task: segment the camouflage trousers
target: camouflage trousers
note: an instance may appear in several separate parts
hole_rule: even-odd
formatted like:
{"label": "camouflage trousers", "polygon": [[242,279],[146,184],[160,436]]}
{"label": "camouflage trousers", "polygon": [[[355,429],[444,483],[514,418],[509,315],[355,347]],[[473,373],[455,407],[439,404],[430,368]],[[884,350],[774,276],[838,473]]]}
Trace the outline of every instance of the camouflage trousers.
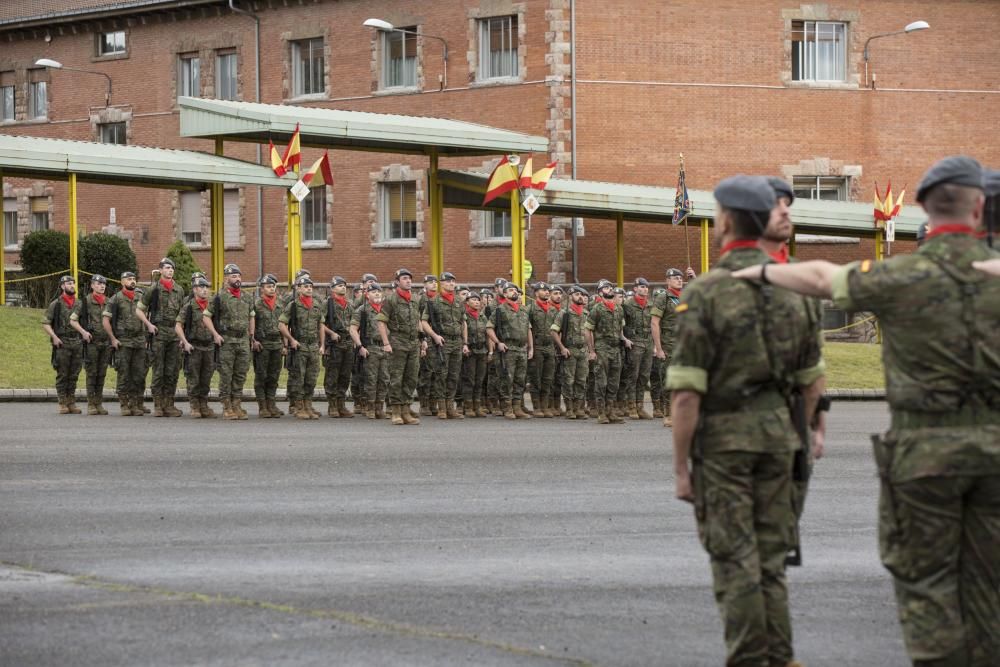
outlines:
{"label": "camouflage trousers", "polygon": [[419,347],[415,342],[409,350],[401,350],[394,347],[388,361],[390,378],[389,383],[389,402],[393,405],[409,406],[412,402],[414,392],[417,384],[420,367],[420,352]]}
{"label": "camouflage trousers", "polygon": [[368,348],[369,354],[363,361],[362,372],[354,374],[359,376],[363,386],[358,395],[363,395],[368,405],[374,407],[381,406],[387,398],[390,379],[389,366],[389,355],[379,348],[375,346]]}
{"label": "camouflage trousers", "polygon": [[215,371],[214,364],[214,344],[194,344],[193,350],[187,354],[183,363],[189,398],[207,398],[210,390],[211,379]]}
{"label": "camouflage trousers", "polygon": [[[507,373],[504,377],[501,371],[501,375],[498,379],[500,383],[499,390],[501,399],[513,401],[523,401],[527,377],[527,351],[523,348],[509,348],[503,358]],[[499,350],[494,354],[499,356]]]}
{"label": "camouflage trousers", "polygon": [[571,353],[568,358],[564,358],[561,364],[561,381],[562,391],[568,400],[583,401],[586,397],[589,368],[588,353],[585,347],[569,349]]}
{"label": "camouflage trousers", "polygon": [[109,343],[91,343],[87,347],[84,363],[86,375],[86,390],[88,398],[102,399],[107,371],[111,355],[111,348]]}
{"label": "camouflage trousers", "polygon": [[433,367],[432,376],[433,384],[431,389],[430,398],[434,400],[454,400],[461,397],[459,393],[459,381],[463,363],[462,340],[460,338],[451,340],[446,339],[440,353],[435,348],[432,340],[427,352],[428,363]]}
{"label": "camouflage trousers", "polygon": [[327,346],[328,354],[323,357],[323,364],[325,369],[324,384],[324,390],[328,401],[332,399],[345,399],[351,382],[351,378],[355,360],[355,354],[352,343],[346,344],[331,344]]}
{"label": "camouflage trousers", "polygon": [[649,377],[649,385],[651,400],[655,403],[661,399],[663,382],[662,381],[664,361],[657,358],[653,355]]}
{"label": "camouflage trousers", "polygon": [[648,341],[633,341],[633,346],[628,355],[628,362],[623,371],[625,394],[624,399],[619,400],[644,402],[645,392],[648,385],[651,371],[653,355],[652,344]]}
{"label": "camouflage trousers", "polygon": [[248,340],[244,337],[226,337],[224,339],[220,354],[219,383],[219,399],[241,399],[243,390],[250,361],[250,350]]}
{"label": "camouflage trousers", "polygon": [[900,483],[881,481],[879,540],[882,563],[893,575],[899,616],[908,653],[914,664],[978,666],[997,665],[1000,649],[1000,475],[927,477]]}
{"label": "camouflage trousers", "polygon": [[[671,354],[670,351],[664,350],[667,358],[661,361],[660,380],[662,387],[666,387],[666,381]],[[664,390],[661,395],[661,399],[664,405],[665,414],[669,414],[671,403],[671,391]]]}
{"label": "camouflage trousers", "polygon": [[436,362],[432,355],[437,356],[433,349],[433,341],[428,341],[428,348],[427,355],[419,358],[419,365],[416,389],[419,399],[422,401],[431,399],[436,379],[437,370],[436,366]]}
{"label": "camouflage trousers", "polygon": [[554,346],[535,348],[533,357],[528,363],[528,374],[530,378],[533,407],[537,407],[534,399],[539,398],[544,401],[552,396],[555,377],[556,355]]}
{"label": "camouflage trousers", "polygon": [[733,451],[711,454],[694,465],[693,478],[699,538],[710,557],[715,598],[722,618],[727,649],[727,665],[784,665],[793,659],[792,636],[784,562],[791,540],[794,517],[791,505],[791,481],[792,453],[782,454]]}
{"label": "camouflage trousers", "polygon": [[116,394],[137,397],[143,396],[145,389],[145,380],[147,371],[146,360],[146,351],[144,347],[130,347],[120,346],[116,354],[117,362],[116,367],[117,377]]}
{"label": "camouflage trousers", "polygon": [[269,347],[265,345],[259,352],[252,353],[255,374],[254,379],[254,391],[256,400],[275,399],[281,371],[284,359],[283,347],[279,345]]}
{"label": "camouflage trousers", "polygon": [[151,390],[154,397],[165,396],[173,397],[176,393],[179,373],[182,363],[178,339],[174,336],[166,334],[161,330],[159,334],[155,336],[152,344],[151,369],[152,367]]}
{"label": "camouflage trousers", "polygon": [[594,388],[596,404],[599,410],[603,410],[607,404],[617,400],[622,369],[621,360],[621,351],[619,346],[600,346],[596,348],[597,358],[594,367],[595,383]]}
{"label": "camouflage trousers", "polygon": [[63,345],[55,350],[56,389],[60,398],[71,398],[75,396],[76,388],[82,365],[82,342],[78,339],[72,341],[68,338],[63,340]]}
{"label": "camouflage trousers", "polygon": [[[290,402],[302,400],[312,400],[319,372],[321,361],[319,353],[318,344],[309,345],[301,344],[299,348],[293,353],[289,350],[290,361],[288,363],[293,367],[289,371],[289,376],[287,390]],[[294,385],[292,369],[294,369]]]}
{"label": "camouflage trousers", "polygon": [[487,366],[487,353],[473,353],[463,359],[463,370],[461,378],[462,396],[467,408],[473,402],[481,402],[483,398],[484,384]]}

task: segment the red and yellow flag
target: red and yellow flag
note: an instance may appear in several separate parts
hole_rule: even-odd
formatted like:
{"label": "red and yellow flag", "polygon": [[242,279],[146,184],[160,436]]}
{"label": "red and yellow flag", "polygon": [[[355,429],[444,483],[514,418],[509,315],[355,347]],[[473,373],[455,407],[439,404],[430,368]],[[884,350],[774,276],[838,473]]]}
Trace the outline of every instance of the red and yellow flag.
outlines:
{"label": "red and yellow flag", "polygon": [[275,174],[280,177],[285,175],[287,171],[281,158],[273,142],[269,141],[269,147],[270,165]]}
{"label": "red and yellow flag", "polygon": [[884,221],[889,220],[897,216],[900,212],[906,190],[905,186],[897,198],[892,197],[891,180],[888,185],[884,196],[880,195],[877,181],[875,185],[874,210],[874,216],[876,221]]}
{"label": "red and yellow flag", "polygon": [[548,182],[555,170],[557,163],[553,162],[535,172],[531,175],[529,188],[537,190],[544,190]]}
{"label": "red and yellow flag", "polygon": [[484,205],[495,198],[518,188],[519,184],[519,176],[516,167],[509,162],[506,156],[504,156],[492,173],[488,181],[487,190],[483,203]]}
{"label": "red and yellow flag", "polygon": [[310,187],[316,187],[333,184],[333,178],[328,153],[325,151],[322,157],[317,160],[301,177],[302,182]]}
{"label": "red and yellow flag", "polygon": [[529,156],[523,166],[519,180],[519,187],[524,188],[530,188],[532,177],[532,157]]}
{"label": "red and yellow flag", "polygon": [[282,158],[282,163],[286,171],[292,170],[293,166],[301,164],[301,152],[299,126],[298,123]]}

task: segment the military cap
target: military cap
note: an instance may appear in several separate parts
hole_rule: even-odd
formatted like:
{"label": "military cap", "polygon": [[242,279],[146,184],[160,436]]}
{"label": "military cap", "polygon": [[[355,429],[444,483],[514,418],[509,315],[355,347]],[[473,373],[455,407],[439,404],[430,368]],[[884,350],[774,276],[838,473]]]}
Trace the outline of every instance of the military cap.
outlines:
{"label": "military cap", "polygon": [[501,287],[501,288],[505,285],[507,281],[505,278],[499,277],[495,279],[494,284],[495,287]]}
{"label": "military cap", "polygon": [[1000,170],[986,169],[984,176],[984,185],[985,193],[989,198],[1000,194]]}
{"label": "military cap", "polygon": [[552,294],[553,293],[564,293],[564,292],[563,288],[558,285],[554,285],[551,289]]}
{"label": "military cap", "polygon": [[488,288],[482,288],[479,293],[480,295],[485,296],[493,296],[493,292]]}
{"label": "military cap", "polygon": [[423,279],[423,282],[437,282],[438,279],[436,275],[432,274],[426,274]]}
{"label": "military cap", "polygon": [[228,275],[241,274],[241,271],[237,264],[226,264],[223,271],[224,275]]}
{"label": "military cap", "polygon": [[61,285],[65,283],[71,282],[75,282],[72,276],[70,275],[65,275],[60,278],[59,283]]}
{"label": "military cap", "polygon": [[362,282],[374,281],[377,282],[377,278],[374,274],[370,273],[365,273],[361,278]]}
{"label": "military cap", "polygon": [[579,285],[573,285],[567,290],[571,294],[580,294],[587,295],[588,293],[586,289]]}
{"label": "military cap", "polygon": [[192,287],[209,287],[209,283],[206,278],[202,277],[198,277],[200,278],[195,278],[192,282]]}
{"label": "military cap", "polygon": [[467,297],[467,299],[472,299],[481,300],[481,294],[471,290]]}
{"label": "military cap", "polygon": [[597,290],[600,291],[604,289],[613,287],[613,283],[607,279],[600,279],[597,284]]}
{"label": "military cap", "polygon": [[359,282],[353,287],[353,292],[359,292],[364,290],[365,289],[364,284]]}
{"label": "military cap", "polygon": [[207,277],[205,273],[198,271],[196,271],[191,273],[191,278],[192,280],[199,277],[205,278]]}
{"label": "military cap", "polygon": [[452,272],[443,272],[440,276],[440,281],[446,281],[450,280],[452,281],[457,280],[455,276]]}
{"label": "military cap", "polygon": [[268,284],[272,284],[276,285],[278,282],[277,278],[272,274],[268,273],[261,277],[259,281],[260,285]]}
{"label": "military cap", "polygon": [[653,295],[656,296],[667,293],[666,292],[666,288],[660,287],[658,287],[653,291]]}
{"label": "military cap", "polygon": [[922,202],[930,190],[939,185],[951,184],[982,189],[984,188],[984,171],[981,165],[972,157],[957,155],[959,156],[950,156],[938,161],[926,172],[921,180],[917,190],[916,201]]}
{"label": "military cap", "polygon": [[93,274],[89,280],[93,283],[107,284],[107,278],[100,274]]}
{"label": "military cap", "polygon": [[413,274],[409,270],[405,268],[399,268],[395,273],[395,279],[398,280],[402,276],[408,276],[412,278]]}
{"label": "military cap", "polygon": [[348,285],[346,279],[341,276],[334,276],[330,282],[330,287],[335,287],[339,285]]}
{"label": "military cap", "polygon": [[677,277],[685,277],[682,271],[675,268],[671,268],[666,271],[666,278]]}
{"label": "military cap", "polygon": [[646,278],[642,277],[637,277],[634,281],[634,285],[637,286],[649,286],[649,282]]}
{"label": "military cap", "polygon": [[311,277],[307,275],[299,276],[295,281],[295,286],[302,286],[307,285],[311,286],[315,284],[311,279]]}
{"label": "military cap", "polygon": [[381,285],[377,282],[373,282],[367,287],[367,291],[371,292],[372,291],[382,291],[382,289]]}
{"label": "military cap", "polygon": [[307,276],[311,276],[311,272],[307,269],[303,268],[298,270],[295,274],[294,279],[296,280],[302,276],[304,275]]}
{"label": "military cap", "polygon": [[538,290],[551,290],[551,286],[546,283],[547,282],[541,281],[536,284],[535,289]]}
{"label": "military cap", "polygon": [[713,194],[720,205],[726,208],[754,212],[768,212],[775,207],[776,199],[775,192],[764,176],[749,176],[740,174],[723,180],[716,186]]}
{"label": "military cap", "polygon": [[619,295],[625,296],[626,292],[624,288],[620,287],[615,287],[613,290],[614,294]]}
{"label": "military cap", "polygon": [[788,197],[790,205],[795,199],[795,194],[791,185],[786,181],[783,178],[773,177],[767,177],[768,182],[774,191],[777,198],[784,197]]}
{"label": "military cap", "polygon": [[521,291],[519,286],[512,282],[506,282],[503,287],[504,291],[505,291],[509,289],[514,289],[518,291],[519,292]]}
{"label": "military cap", "polygon": [[175,264],[173,260],[168,257],[163,257],[159,262],[158,266],[163,267],[168,265],[172,268],[175,268]]}
{"label": "military cap", "polygon": [[120,277],[121,279],[130,278],[136,278],[136,274],[134,272],[130,271],[123,271]]}

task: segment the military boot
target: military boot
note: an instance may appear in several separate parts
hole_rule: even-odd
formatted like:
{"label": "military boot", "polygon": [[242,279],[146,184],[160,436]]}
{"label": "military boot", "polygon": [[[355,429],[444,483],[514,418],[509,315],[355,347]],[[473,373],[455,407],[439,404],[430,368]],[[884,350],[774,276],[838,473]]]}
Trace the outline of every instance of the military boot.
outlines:
{"label": "military boot", "polygon": [[531,419],[533,414],[529,414],[523,407],[523,401],[513,401],[513,411],[516,418],[521,419]]}
{"label": "military boot", "polygon": [[199,413],[202,418],[214,418],[217,416],[214,410],[210,407],[207,396],[200,399],[199,408]]}
{"label": "military boot", "polygon": [[413,411],[409,409],[409,407],[404,405],[401,409],[401,417],[405,425],[416,425],[420,423],[419,416],[414,416]]}
{"label": "military boot", "polygon": [[327,416],[331,418],[338,418],[340,417],[337,404],[337,399],[331,396],[327,398],[328,407],[327,412]]}
{"label": "military boot", "polygon": [[559,402],[558,398],[549,397],[545,406],[544,407],[547,416],[553,418],[561,416],[559,409]]}
{"label": "military boot", "polygon": [[352,418],[355,413],[350,409],[346,407],[346,398],[340,398],[337,400],[337,404],[338,416],[341,418]]}
{"label": "military boot", "polygon": [[363,415],[368,419],[373,420],[377,418],[375,406],[371,403],[366,403],[366,409]]}
{"label": "military boot", "polygon": [[67,401],[65,395],[59,393],[58,398],[59,407],[57,412],[60,414],[70,414]]}
{"label": "military boot", "polygon": [[620,402],[608,402],[606,409],[606,416],[610,423],[615,424],[619,424],[624,423],[624,409]]}
{"label": "military boot", "polygon": [[131,416],[131,406],[129,401],[129,397],[125,394],[118,394],[118,398],[120,406],[120,412],[121,416]]}
{"label": "military boot", "polygon": [[224,420],[238,420],[238,414],[234,410],[232,405],[232,401],[229,397],[221,399],[223,407],[223,411],[222,416]]}
{"label": "military boot", "polygon": [[308,420],[312,418],[308,410],[303,407],[303,401],[296,401],[291,405],[294,407],[294,411],[292,413],[296,419],[303,420]]}
{"label": "military boot", "polygon": [[267,403],[268,407],[274,418],[278,418],[282,417],[285,413],[278,406],[275,398],[268,398]]}
{"label": "military boot", "polygon": [[411,404],[407,404],[403,406],[401,414],[409,414],[411,418],[416,419],[419,421],[420,413],[412,409]]}
{"label": "military boot", "polygon": [[[431,416],[431,409],[429,403],[429,399],[424,396],[420,396],[419,399],[420,408],[419,413],[422,416]],[[408,410],[409,410],[409,406],[403,406]]]}
{"label": "military boot", "polygon": [[162,400],[163,404],[163,412],[168,417],[179,417],[183,415],[183,412],[175,406],[175,399],[174,395],[164,395]]}
{"label": "military boot", "polygon": [[393,405],[390,407],[391,421],[392,425],[404,425],[404,421],[402,417],[402,412],[403,406],[397,405]]}
{"label": "military boot", "polygon": [[493,408],[493,414],[496,416],[506,416],[506,401],[502,399],[494,399]]}
{"label": "military boot", "polygon": [[523,411],[532,414],[539,413],[538,417],[541,417],[542,399],[537,391],[529,392],[531,403],[531,410],[529,411],[526,404],[523,404]]}
{"label": "military boot", "polygon": [[201,399],[197,397],[189,397],[189,404],[190,416],[192,419],[196,419],[201,418],[200,405]]}
{"label": "military boot", "polygon": [[516,415],[513,411],[511,401],[502,398],[502,416],[507,419],[511,420],[516,419]]}
{"label": "military boot", "polygon": [[564,415],[565,419],[574,420],[578,418],[576,413],[574,409],[574,402],[567,400],[567,408]]}
{"label": "military boot", "polygon": [[662,404],[660,397],[652,398],[653,408],[652,418],[658,419],[663,417]]}
{"label": "military boot", "polygon": [[436,411],[436,415],[439,419],[444,420],[448,419],[448,412],[447,401],[443,399],[438,399],[433,401]]}
{"label": "military boot", "polygon": [[163,410],[163,403],[162,399],[158,394],[154,394],[153,397],[154,404],[154,408],[153,417],[164,417],[166,416]]}
{"label": "military boot", "polygon": [[140,393],[138,394],[134,394],[131,398],[130,404],[132,409],[132,416],[143,416],[149,412],[144,407],[144,395]]}
{"label": "military boot", "polygon": [[387,418],[386,417],[385,405],[384,401],[377,401],[374,406],[375,418],[379,420]]}
{"label": "military boot", "polygon": [[604,405],[599,404],[597,410],[597,424],[608,424],[612,422],[609,417],[608,408]]}
{"label": "military boot", "polygon": [[137,403],[139,408],[143,414],[150,414],[151,410],[145,406],[144,401],[144,395],[140,394],[136,398]]}
{"label": "military boot", "polygon": [[88,416],[99,415],[100,413],[96,405],[95,399],[92,395],[88,395],[87,400],[87,412]]}
{"label": "military boot", "polygon": [[446,401],[446,410],[448,419],[464,419],[465,415],[458,409],[456,403],[452,401]]}
{"label": "military boot", "polygon": [[75,399],[75,393],[68,393],[65,398],[66,403],[66,408],[69,414],[80,414],[83,412],[76,406]]}
{"label": "military boot", "polygon": [[237,419],[242,420],[248,420],[248,413],[241,406],[241,398],[233,398],[232,401],[232,407],[237,416]]}
{"label": "military boot", "polygon": [[103,405],[103,398],[101,394],[97,394],[95,397],[95,406],[98,410],[98,414],[103,415],[107,415],[108,413],[107,409]]}
{"label": "military boot", "polygon": [[582,399],[578,399],[573,402],[573,410],[576,415],[577,419],[581,419],[585,420],[589,418],[585,407],[585,401]]}
{"label": "military boot", "polygon": [[637,410],[636,401],[632,400],[627,402],[628,418],[638,420],[640,417]]}
{"label": "military boot", "polygon": [[301,401],[289,399],[289,414],[295,417],[297,411],[301,404]]}
{"label": "military boot", "polygon": [[636,401],[636,410],[639,420],[647,420],[652,419],[652,415],[645,411],[644,401]]}
{"label": "military boot", "polygon": [[268,409],[266,400],[257,400],[258,408],[258,418],[271,418],[271,414],[269,409]]}
{"label": "military boot", "polygon": [[486,417],[489,415],[489,411],[487,409],[482,403],[478,401],[474,401],[473,406],[477,417]]}

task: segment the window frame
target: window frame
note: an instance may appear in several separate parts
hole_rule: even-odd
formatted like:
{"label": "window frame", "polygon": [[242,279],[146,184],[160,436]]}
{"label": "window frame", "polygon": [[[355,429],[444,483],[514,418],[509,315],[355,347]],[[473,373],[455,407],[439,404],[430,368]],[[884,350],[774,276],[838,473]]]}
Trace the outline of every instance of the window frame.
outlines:
{"label": "window frame", "polygon": [[[291,98],[313,96],[322,96],[326,94],[326,73],[325,38],[323,36],[290,41],[291,77]],[[315,72],[311,71],[306,75],[303,64],[308,61],[313,68],[318,55],[321,66],[318,75],[318,81],[314,81],[317,77]],[[315,83],[320,88],[314,91],[310,85],[308,91],[305,86],[306,78],[310,84]],[[308,58],[303,59],[302,48],[308,46]]]}
{"label": "window frame", "polygon": [[[791,82],[809,82],[823,84],[848,83],[848,53],[849,23],[845,21],[825,21],[796,19],[791,21]],[[820,78],[820,46],[831,41],[838,52],[832,62],[838,78]],[[821,40],[820,30],[826,27],[833,27],[833,40]],[[802,40],[795,39],[797,34],[802,34]]]}
{"label": "window frame", "polygon": [[[11,80],[7,85],[0,85],[0,123],[16,122],[17,98],[17,88],[16,81]],[[15,73],[12,71],[2,73],[8,75],[9,79],[13,79]],[[6,114],[7,104],[6,98],[9,92],[9,116]]]}
{"label": "window frame", "polygon": [[[127,121],[115,121],[117,122],[98,123],[98,138],[100,143],[112,145],[127,145]],[[106,141],[106,130],[114,129],[114,134],[120,136],[121,141]]]}
{"label": "window frame", "polygon": [[[30,231],[33,232],[51,229],[51,212],[49,209],[48,197],[43,196],[41,197],[31,197],[29,202],[30,220]],[[36,202],[44,202],[44,210],[37,210],[41,206],[36,206]],[[44,226],[39,225],[39,221],[43,219],[38,216],[44,216]]]}
{"label": "window frame", "polygon": [[[478,18],[476,27],[478,43],[476,81],[480,83],[484,82],[507,81],[520,79],[519,46],[519,14],[502,15]],[[494,74],[491,63],[493,52],[490,48],[492,44],[492,23],[497,21],[506,21],[507,43],[510,54],[508,58],[512,73]],[[500,40],[503,41],[504,26],[500,26]],[[502,49],[500,53],[506,51]]]}
{"label": "window frame", "polygon": [[[97,33],[96,56],[99,58],[127,55],[127,39],[126,30],[120,30],[104,31]],[[106,51],[104,50],[105,42],[105,38],[110,35],[117,35],[121,34],[121,49]]]}
{"label": "window frame", "polygon": [[[482,212],[482,221],[481,240],[489,242],[510,242],[512,239],[512,222],[509,210],[502,211],[496,210],[488,210]],[[506,229],[508,233],[505,235],[499,235],[495,234],[498,214],[500,217],[500,223],[501,229]]]}
{"label": "window frame", "polygon": [[[418,32],[416,25],[391,31],[380,31],[380,90],[396,91],[403,90],[416,90],[419,85],[419,78],[418,71],[419,67]],[[390,73],[392,61],[391,55],[394,38],[402,41],[401,48],[402,56],[401,61],[402,83],[390,83]],[[408,46],[412,42],[413,57],[406,56]],[[408,60],[412,60],[412,69],[408,73],[406,64]],[[407,74],[412,74],[412,82],[406,82]]]}
{"label": "window frame", "polygon": [[[313,247],[329,245],[329,217],[327,207],[327,185],[324,184],[310,189],[309,193],[300,204],[300,225],[302,241],[302,247]],[[321,228],[322,236],[316,234],[317,227]],[[318,215],[320,219],[314,219]]]}
{"label": "window frame", "polygon": [[[18,203],[16,197],[2,197],[2,202],[0,202],[0,209],[2,213],[4,228],[4,251],[16,251],[20,245],[20,240],[18,230]],[[12,232],[7,228],[10,223],[14,224]],[[8,209],[8,202],[12,203],[13,209]]]}
{"label": "window frame", "polygon": [[[241,187],[225,187],[223,191],[223,243],[225,249],[239,249],[243,247],[242,236],[242,212],[240,203]],[[235,220],[231,220],[226,214],[231,210],[235,213]],[[230,200],[235,197],[235,201]]]}
{"label": "window frame", "polygon": [[[36,81],[31,80],[34,76],[44,77],[44,70],[34,69],[28,69],[28,101],[27,118],[30,120],[44,120],[48,119],[48,100],[47,87],[48,81],[43,78]],[[41,105],[39,104],[39,98],[41,98]],[[39,106],[42,107],[39,114]]]}
{"label": "window frame", "polygon": [[[379,209],[380,222],[379,229],[380,242],[395,244],[411,244],[419,241],[418,233],[419,221],[417,211],[418,205],[417,196],[417,180],[401,180],[380,182]],[[397,222],[391,219],[391,212],[390,199],[393,195],[392,189],[399,187],[400,205],[400,218]],[[413,220],[403,220],[403,213],[406,209],[405,203],[403,199],[408,190],[412,192],[413,200]],[[410,230],[403,228],[412,225],[412,236],[404,236],[402,232]],[[394,235],[393,224],[398,224],[399,235]]]}
{"label": "window frame", "polygon": [[[215,71],[215,98],[223,100],[239,100],[239,89],[238,85],[239,65],[238,53],[234,50],[221,50],[216,52]],[[222,95],[223,83],[223,75],[224,71],[226,75],[231,76],[231,81],[232,97],[227,97]],[[232,58],[233,64],[231,68],[223,68],[222,64],[224,59]]]}
{"label": "window frame", "polygon": [[[793,176],[792,185],[796,198],[820,201],[850,201],[850,190],[851,180],[850,176],[828,175],[810,175]],[[834,199],[824,198],[820,195],[824,192],[834,192],[838,192],[838,197]],[[806,183],[805,179],[811,179],[813,183]],[[808,189],[809,196],[804,195]],[[836,180],[836,184],[831,182]]]}
{"label": "window frame", "polygon": [[[177,97],[201,97],[201,77],[200,54],[196,53],[178,54]],[[187,91],[193,85],[193,93]],[[192,64],[197,71],[192,73]]]}
{"label": "window frame", "polygon": [[[202,194],[200,191],[180,191],[178,194],[178,211],[180,219],[178,226],[180,235],[180,239],[188,248],[201,248],[206,247],[204,241],[202,205],[203,207]],[[187,218],[185,214],[185,198],[193,199],[197,199],[197,213],[194,218],[197,224],[197,231],[190,230],[186,229]],[[189,239],[188,235],[192,236],[197,235],[197,240]]]}

